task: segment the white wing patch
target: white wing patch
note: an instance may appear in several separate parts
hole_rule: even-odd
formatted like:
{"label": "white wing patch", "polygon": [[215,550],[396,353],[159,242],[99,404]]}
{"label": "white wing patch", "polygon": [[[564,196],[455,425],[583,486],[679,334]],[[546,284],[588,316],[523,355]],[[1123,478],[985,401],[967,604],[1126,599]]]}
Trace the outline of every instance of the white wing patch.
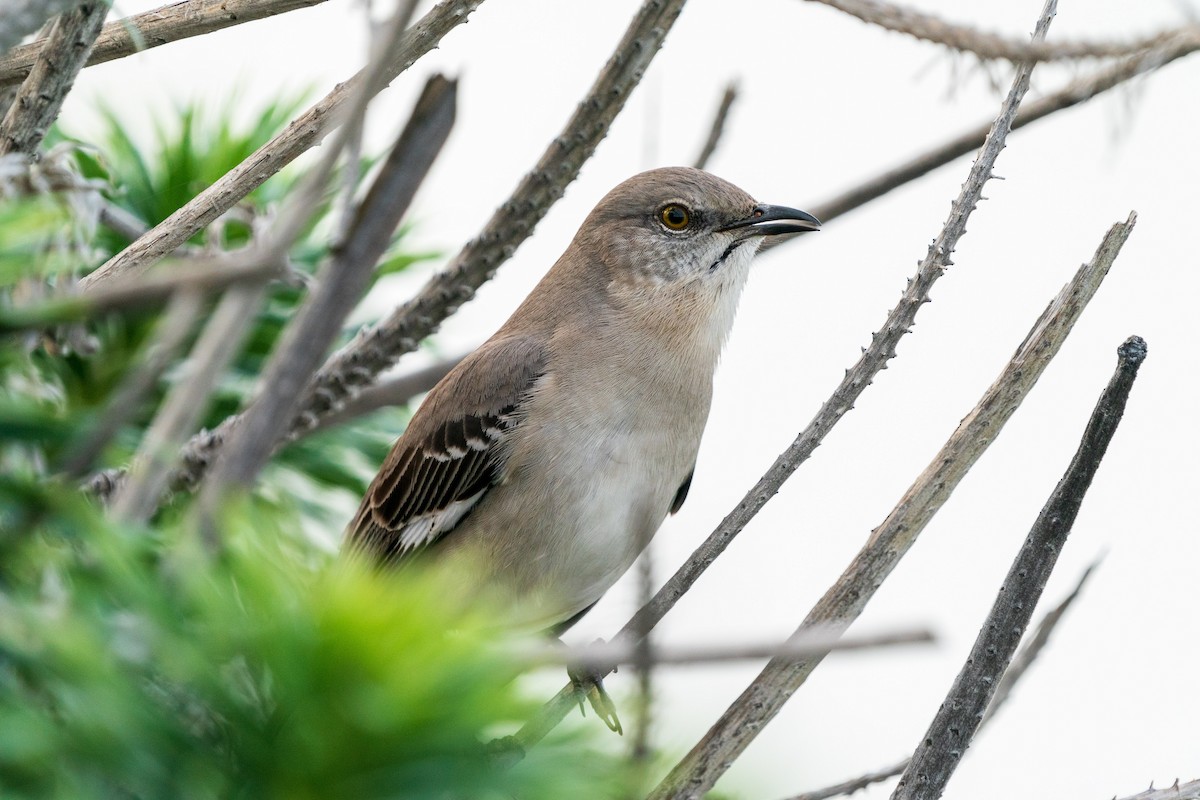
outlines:
{"label": "white wing patch", "polygon": [[404,552],[419,548],[435,540],[444,532],[454,527],[473,507],[485,493],[486,488],[468,498],[452,502],[444,508],[421,516],[407,523],[398,533],[401,551]]}

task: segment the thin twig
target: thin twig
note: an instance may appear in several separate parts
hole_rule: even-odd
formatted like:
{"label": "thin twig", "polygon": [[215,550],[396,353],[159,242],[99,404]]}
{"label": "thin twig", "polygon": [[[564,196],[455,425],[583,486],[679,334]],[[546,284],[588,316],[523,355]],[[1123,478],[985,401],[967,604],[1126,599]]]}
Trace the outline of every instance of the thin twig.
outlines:
{"label": "thin twig", "polygon": [[375,264],[389,244],[391,236],[449,134],[455,116],[456,84],[437,74],[428,80],[410,119],[358,210],[345,242],[322,269],[316,286],[284,333],[260,380],[260,393],[243,416],[241,424],[214,471],[201,501],[211,508],[231,486],[249,487],[285,433],[298,403],[301,392],[324,357],[346,317],[365,293]]}
{"label": "thin twig", "polygon": [[[642,607],[617,635],[618,641],[653,627],[675,604],[807,458],[893,356],[899,339],[912,328],[918,309],[928,300],[930,289],[951,262],[950,257],[959,238],[963,235],[967,218],[976,205],[1003,144],[1021,97],[1028,88],[1029,74],[1021,70],[951,210],[950,216],[907,286],[899,304],[892,310],[878,333],[873,334],[872,342],[807,426],[654,597],[652,603]],[[563,690],[515,735],[526,750],[546,735],[567,714],[570,691]],[[695,767],[695,751],[677,769]],[[749,725],[742,733],[748,742],[753,735]],[[716,774],[719,768],[715,762],[708,767]]]}
{"label": "thin twig", "polygon": [[[84,66],[92,66],[172,42],[213,32],[228,27],[319,4],[326,0],[184,0],[112,22],[104,26]],[[11,49],[0,60],[0,88],[21,82],[28,75],[34,62],[47,45],[47,39],[41,39]],[[0,39],[0,53],[7,49]],[[65,5],[76,5],[78,0]]]}
{"label": "thin twig", "polygon": [[65,457],[59,471],[70,477],[77,477],[89,470],[116,433],[138,410],[142,398],[151,391],[190,333],[204,306],[202,293],[192,290],[181,290],[176,293],[156,325],[144,354],[136,360],[135,364],[111,398],[99,420],[87,432],[85,436]]}
{"label": "thin twig", "polygon": [[999,680],[1010,661],[1075,522],[1079,509],[1122,417],[1137,373],[1147,354],[1146,342],[1134,335],[1118,348],[1118,366],[1090,417],[1081,442],[1067,470],[1043,508],[1013,562],[996,599],[963,666],[913,755],[912,760],[892,795],[892,800],[935,800],[941,796],[948,781],[974,738]]}
{"label": "thin twig", "polygon": [[705,169],[709,160],[715,151],[721,139],[730,109],[737,97],[738,89],[736,81],[731,81],[726,87],[710,127],[708,136],[699,154],[692,165],[699,169]]}
{"label": "thin twig", "polygon": [[370,386],[360,392],[336,411],[323,417],[315,430],[325,430],[361,417],[385,407],[405,405],[418,395],[428,392],[464,358],[464,354],[445,359],[428,366]]}
{"label": "thin twig", "polygon": [[262,258],[260,250],[252,246],[234,253],[214,258],[181,259],[182,268],[162,274],[114,281],[87,295],[64,297],[29,306],[0,309],[0,334],[43,328],[117,311],[127,313],[150,308],[158,308],[179,292],[211,293],[242,284],[256,283],[281,277],[286,273],[287,265],[281,261],[267,261]]}
{"label": "thin twig", "polygon": [[838,631],[811,631],[800,637],[778,642],[731,645],[718,644],[684,645],[657,645],[647,648],[636,642],[599,642],[574,648],[548,644],[515,651],[515,656],[536,665],[568,665],[585,669],[605,668],[610,670],[615,666],[637,664],[643,657],[656,666],[710,664],[734,661],[776,658],[797,659],[838,652],[932,643],[936,641],[931,631],[924,627],[863,636],[841,636]]}
{"label": "thin twig", "polygon": [[[631,765],[636,774],[642,774],[650,765],[653,753],[650,742],[653,713],[655,668],[664,662],[656,658],[662,651],[652,643],[649,630],[643,630],[633,644],[616,643],[616,647],[623,647],[630,651],[630,661],[637,686],[634,702],[635,712],[629,749]],[[654,593],[655,575],[655,550],[652,540],[652,532],[647,531],[641,544],[641,554],[637,561],[637,601],[639,606],[649,602]],[[594,659],[589,662],[585,659],[572,667],[572,674],[594,672],[602,667],[606,670],[614,669],[619,660],[613,659],[608,662]],[[593,645],[602,648],[608,645],[603,642]]]}
{"label": "thin twig", "polygon": [[179,444],[193,432],[206,406],[205,401],[225,368],[236,354],[265,292],[265,282],[252,285],[236,287],[225,294],[193,349],[187,374],[170,391],[144,436],[130,471],[130,476],[113,501],[112,512],[115,519],[129,521],[145,521],[152,515],[167,484],[170,466],[177,457]]}
{"label": "thin twig", "polygon": [[93,46],[109,10],[109,4],[103,0],[90,0],[59,16],[47,38],[45,50],[36,60],[28,76],[22,83],[15,98],[0,123],[0,156],[10,153],[20,153],[33,158],[50,127],[58,116],[64,100]]}
{"label": "thin twig", "polygon": [[[330,131],[329,125],[364,80],[365,70],[361,70],[354,77],[340,84],[320,101],[290,123],[282,132],[205,190],[80,282],[81,290],[91,291],[103,281],[127,272],[140,273],[185,242],[300,155],[320,142]],[[439,43],[442,37],[463,21],[484,0],[443,0],[404,33],[401,44],[384,65],[383,84],[388,83]]]}
{"label": "thin twig", "polygon": [[[1068,596],[1042,618],[1035,631],[1006,669],[980,723],[981,730],[993,719],[996,712],[1009,697],[1013,688],[1024,675],[1040,653],[1067,609],[1078,597],[1087,579],[1100,562],[1096,561],[1085,570]],[[906,757],[891,765],[859,776],[853,779],[789,797],[785,800],[826,800],[833,797],[851,794],[869,785],[901,775],[910,764],[910,757]]]}
{"label": "thin twig", "polygon": [[893,765],[868,773],[847,781],[789,797],[785,800],[825,800],[829,798],[852,794],[873,784],[887,780],[900,774],[907,768],[910,759],[906,757]]}
{"label": "thin twig", "polygon": [[[1092,263],[1085,266],[1052,302],[998,378],[919,477],[833,585],[809,613],[798,630],[814,625],[851,625],[967,472],[985,451],[1037,381],[1111,265],[1132,225],[1127,223],[1111,229]],[[791,663],[771,662],[729,708],[684,762],[690,766],[700,754],[711,753],[713,758],[734,758],[780,709],[819,664],[819,659]],[[706,770],[705,780],[717,779]]]}
{"label": "thin twig", "polygon": [[149,226],[130,211],[108,200],[104,200],[100,212],[99,221],[111,230],[131,242],[143,235],[149,230]]}
{"label": "thin twig", "polygon": [[[572,181],[603,136],[656,53],[686,0],[645,0],[604,69],[561,133],[553,140],[537,164],[476,237],[463,248],[445,271],[433,276],[417,296],[368,329],[328,359],[311,384],[290,431],[292,438],[313,430],[320,419],[391,366],[402,355],[413,350],[487,281],[525,238]],[[215,429],[192,438],[184,449],[181,468],[172,475],[172,487],[190,489],[201,479],[228,431],[238,423],[232,416]],[[104,498],[122,480],[119,470],[93,475],[89,489]]]}
{"label": "thin twig", "polygon": [[1121,58],[1156,48],[1187,28],[1170,29],[1149,36],[1122,42],[1088,41],[1064,42],[1025,41],[978,30],[969,26],[950,23],[934,15],[879,0],[815,0],[866,22],[962,52],[969,52],[982,59],[999,59],[1025,63],[1092,58]]}

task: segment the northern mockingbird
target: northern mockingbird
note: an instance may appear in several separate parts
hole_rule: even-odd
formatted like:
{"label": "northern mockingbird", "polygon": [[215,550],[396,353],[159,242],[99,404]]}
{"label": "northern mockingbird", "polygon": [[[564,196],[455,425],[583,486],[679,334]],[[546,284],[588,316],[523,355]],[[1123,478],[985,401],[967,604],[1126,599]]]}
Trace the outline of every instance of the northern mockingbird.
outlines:
{"label": "northern mockingbird", "polygon": [[518,625],[563,631],[590,609],[630,566],[669,513],[678,511],[687,495],[710,406],[714,368],[730,329],[752,257],[765,237],[818,230],[820,221],[803,211],[757,203],[750,195],[720,178],[693,168],[662,168],[635,175],[610,191],[587,217],[569,247],[508,321],[432,390],[394,446],[347,530],[348,547],[390,563],[420,552],[467,555],[461,575],[464,593],[483,587],[502,591]]}

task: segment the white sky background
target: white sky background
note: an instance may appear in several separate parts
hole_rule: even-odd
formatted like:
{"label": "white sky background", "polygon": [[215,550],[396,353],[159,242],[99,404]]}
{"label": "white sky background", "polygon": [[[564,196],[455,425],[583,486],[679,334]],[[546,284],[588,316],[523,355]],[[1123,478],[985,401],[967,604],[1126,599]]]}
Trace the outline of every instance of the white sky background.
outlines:
{"label": "white sky background", "polygon": [[[1035,390],[875,598],[855,631],[928,623],[942,636],[938,647],[829,658],[720,784],[744,797],[777,797],[848,778],[891,762],[914,749],[958,669],[1027,530],[1073,453],[1090,410],[1115,366],[1115,348],[1131,333],[1146,337],[1150,352],[1121,425],[1046,592],[1046,607],[1058,601],[1098,553],[1108,557],[1004,712],[977,741],[949,785],[949,797],[1111,797],[1200,775],[1197,578],[1200,561],[1196,501],[1200,431],[1196,411],[1197,202],[1200,63],[1194,55],[1136,84],[1012,134],[966,237],[889,369],[660,627],[664,638],[678,642],[779,640],[791,632],[989,385],[1051,297],[1094,251],[1108,227],[1136,209],[1140,219],[1106,283]],[[614,184],[640,170],[694,159],[725,81],[738,78],[742,91],[711,169],[766,202],[807,208],[995,114],[1012,75],[1007,64],[992,68],[996,86],[974,62],[799,0],[691,0],[612,132],[532,238],[439,336],[444,353],[463,351],[489,336],[561,253],[588,209]],[[808,421],[877,329],[943,221],[971,162],[965,158],[758,260],[719,373],[712,414],[688,503],[659,531],[654,553],[660,578],[674,570]],[[374,104],[367,139],[377,151],[398,131],[424,78],[438,68],[460,77],[458,125],[411,213],[417,243],[451,254],[486,221],[565,123],[628,23],[639,2],[491,0]],[[64,113],[73,130],[86,137],[89,99],[104,97],[137,125],[170,111],[172,98],[222,98],[238,87],[248,107],[293,88],[312,86],[318,97],[362,65],[366,37],[360,5],[334,0],[321,6],[172,45],[85,71]],[[686,752],[759,670],[756,664],[660,672],[659,741],[669,751]],[[1187,6],[1169,1],[1065,0],[1050,38],[1127,37],[1181,23]],[[919,8],[1021,38],[1031,31],[1042,2],[919,0]],[[628,579],[570,634],[577,643],[613,634],[634,608]],[[1034,96],[1085,70],[1042,66],[1034,75]],[[403,301],[424,278],[395,280],[379,307]],[[608,681],[618,698],[633,688],[628,674]],[[119,2],[121,16],[156,6],[156,2]],[[562,682],[556,673],[545,680],[547,696]]]}

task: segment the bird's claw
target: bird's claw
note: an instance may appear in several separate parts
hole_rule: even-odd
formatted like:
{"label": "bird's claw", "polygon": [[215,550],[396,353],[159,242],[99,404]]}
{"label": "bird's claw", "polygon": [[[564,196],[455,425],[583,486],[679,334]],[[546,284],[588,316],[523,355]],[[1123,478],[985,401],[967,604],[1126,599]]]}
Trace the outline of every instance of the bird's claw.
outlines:
{"label": "bird's claw", "polygon": [[586,668],[568,667],[568,674],[576,692],[581,712],[585,716],[583,700],[586,697],[594,711],[609,729],[619,735],[624,735],[615,704],[605,689],[602,680],[605,671],[592,667]]}

